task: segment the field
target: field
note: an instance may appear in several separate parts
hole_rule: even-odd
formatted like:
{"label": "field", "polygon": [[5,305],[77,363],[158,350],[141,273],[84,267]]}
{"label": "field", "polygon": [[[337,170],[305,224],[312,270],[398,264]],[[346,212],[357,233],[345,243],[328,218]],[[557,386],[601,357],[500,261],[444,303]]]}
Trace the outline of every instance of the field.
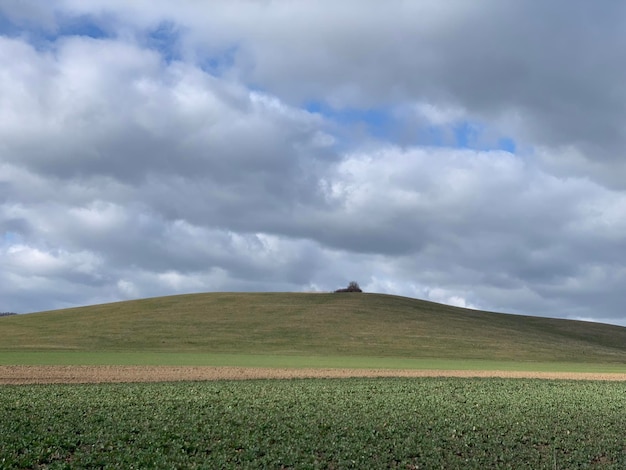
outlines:
{"label": "field", "polygon": [[318,378],[391,377],[461,377],[468,378],[483,377],[547,379],[626,381],[626,374],[620,373],[511,370],[452,369],[376,369],[314,368],[245,367],[133,366],[0,366],[0,384],[76,384],[199,381],[269,379]]}
{"label": "field", "polygon": [[[0,363],[7,364],[6,355],[17,361],[39,351],[41,361],[50,353],[65,353],[65,364],[89,360],[95,354],[106,355],[117,363],[134,356],[142,366],[153,355],[163,361],[174,355],[179,362],[170,365],[247,365],[251,357],[270,357],[284,364],[292,357],[295,367],[302,358],[339,358],[348,362],[360,361],[366,368],[371,360],[405,361],[409,360],[492,361],[523,363],[565,363],[626,365],[626,327],[470,310],[415,299],[379,294],[229,293],[208,293],[155,298],[0,318],[0,328],[3,334],[0,346]],[[244,359],[244,363],[216,364],[209,360],[227,356]],[[334,364],[344,367],[338,359]]]}
{"label": "field", "polygon": [[626,417],[626,382],[435,378],[357,379],[307,379],[128,384],[3,386],[0,401],[0,468],[448,468],[526,468],[530,469],[581,468],[626,468],[626,444],[622,436]]}
{"label": "field", "polygon": [[626,468],[626,442],[622,436],[626,417],[626,327],[466,310],[413,299],[371,294],[198,294],[134,301],[0,318],[0,469],[37,468],[424,468],[527,468],[531,469]]}

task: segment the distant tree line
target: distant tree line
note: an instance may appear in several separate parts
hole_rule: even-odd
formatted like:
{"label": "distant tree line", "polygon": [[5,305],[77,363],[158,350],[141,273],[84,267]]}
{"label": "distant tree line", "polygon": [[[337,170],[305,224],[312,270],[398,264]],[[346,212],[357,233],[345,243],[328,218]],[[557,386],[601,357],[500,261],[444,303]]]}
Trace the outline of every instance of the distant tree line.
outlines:
{"label": "distant tree line", "polygon": [[17,313],[11,312],[0,312],[0,317],[3,316],[17,315]]}
{"label": "distant tree line", "polygon": [[359,286],[357,282],[353,281],[351,282],[350,282],[347,288],[344,288],[336,290],[333,292],[338,293],[355,292],[359,293],[363,292]]}

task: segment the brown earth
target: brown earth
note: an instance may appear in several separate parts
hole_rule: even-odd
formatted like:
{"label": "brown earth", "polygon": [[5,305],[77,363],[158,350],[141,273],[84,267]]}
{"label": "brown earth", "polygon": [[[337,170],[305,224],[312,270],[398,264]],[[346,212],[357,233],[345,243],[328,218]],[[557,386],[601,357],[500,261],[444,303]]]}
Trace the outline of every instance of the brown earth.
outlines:
{"label": "brown earth", "polygon": [[149,382],[227,380],[313,378],[383,377],[488,377],[593,380],[626,381],[626,374],[608,373],[576,373],[554,372],[446,370],[400,370],[378,369],[328,369],[282,368],[209,367],[139,366],[0,366],[0,384],[39,384],[62,383],[102,383]]}

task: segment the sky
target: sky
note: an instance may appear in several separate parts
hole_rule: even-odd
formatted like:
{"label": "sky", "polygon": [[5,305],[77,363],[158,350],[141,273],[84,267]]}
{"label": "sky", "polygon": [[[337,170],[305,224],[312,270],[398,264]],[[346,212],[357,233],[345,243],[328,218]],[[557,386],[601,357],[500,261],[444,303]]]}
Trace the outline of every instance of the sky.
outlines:
{"label": "sky", "polygon": [[626,6],[625,2],[458,0],[229,1],[101,0],[0,0],[0,311],[29,312],[180,293],[222,291],[332,291],[356,280],[365,291],[402,295],[482,310],[626,324],[626,60]]}

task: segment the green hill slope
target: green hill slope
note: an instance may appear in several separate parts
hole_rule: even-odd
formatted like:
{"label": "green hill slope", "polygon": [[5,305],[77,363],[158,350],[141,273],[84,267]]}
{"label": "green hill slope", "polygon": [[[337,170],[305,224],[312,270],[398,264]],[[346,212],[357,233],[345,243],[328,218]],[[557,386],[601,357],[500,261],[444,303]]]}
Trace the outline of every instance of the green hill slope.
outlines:
{"label": "green hill slope", "polygon": [[163,297],[0,318],[0,351],[122,351],[343,356],[375,356],[421,358],[626,363],[626,328],[601,324],[484,312],[452,307],[415,299],[379,294],[232,293],[209,293]]}

